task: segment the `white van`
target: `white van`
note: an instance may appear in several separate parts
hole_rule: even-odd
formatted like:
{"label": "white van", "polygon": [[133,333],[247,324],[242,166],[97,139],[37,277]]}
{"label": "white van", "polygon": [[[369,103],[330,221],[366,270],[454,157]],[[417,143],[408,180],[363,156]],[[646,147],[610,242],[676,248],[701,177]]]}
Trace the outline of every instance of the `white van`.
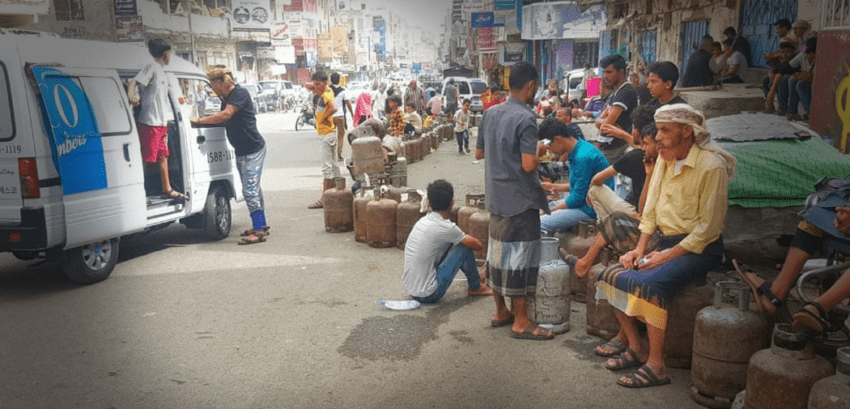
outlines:
{"label": "white van", "polygon": [[447,102],[445,98],[445,90],[449,80],[454,79],[458,92],[458,98],[457,109],[461,108],[464,99],[470,99],[471,103],[470,110],[473,112],[483,112],[483,105],[480,99],[480,95],[488,88],[486,83],[483,79],[462,77],[445,77],[442,83],[443,109],[447,108]]}
{"label": "white van", "polygon": [[[212,93],[203,71],[174,55],[165,69],[169,83],[170,119],[168,123],[169,169],[174,189],[189,194],[190,200],[182,201],[160,198],[160,186],[147,187],[133,107],[128,102],[126,88],[128,82],[152,59],[143,46],[65,39],[52,34],[0,29],[0,251],[9,251],[22,260],[41,258],[60,263],[69,278],[85,285],[106,279],[116,265],[120,237],[160,228],[178,221],[191,228],[201,228],[214,240],[226,238],[231,230],[231,198],[241,202],[241,184],[235,166],[234,151],[227,141],[223,127],[193,128],[188,118],[200,111],[210,112],[206,100]],[[158,185],[158,172],[146,178]]]}

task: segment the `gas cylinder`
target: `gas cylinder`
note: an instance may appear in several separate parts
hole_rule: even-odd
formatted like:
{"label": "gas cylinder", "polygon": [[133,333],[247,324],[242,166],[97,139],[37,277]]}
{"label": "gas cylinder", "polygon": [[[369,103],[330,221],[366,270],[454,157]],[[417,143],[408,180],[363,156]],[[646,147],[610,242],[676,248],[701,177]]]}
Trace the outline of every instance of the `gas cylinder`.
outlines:
{"label": "gas cylinder", "polygon": [[408,190],[387,186],[380,189],[384,191],[383,196],[388,199],[396,201],[397,203],[401,203],[402,199],[402,195]]}
{"label": "gas cylinder", "polygon": [[479,260],[486,260],[488,248],[489,236],[490,212],[487,210],[483,199],[479,199],[478,204],[478,212],[473,213],[469,218],[467,222],[468,234],[476,238],[483,244],[483,249],[474,251],[475,258]]}
{"label": "gas cylinder", "polygon": [[669,304],[667,322],[667,333],[664,346],[665,364],[669,367],[675,368],[690,369],[692,358],[694,331],[696,316],[700,310],[713,304],[714,296],[714,289],[712,285],[704,284],[700,285],[691,285],[680,294],[672,299]]}
{"label": "gas cylinder", "polygon": [[771,346],[754,354],[749,361],[746,386],[745,409],[806,409],[810,390],[818,380],[831,376],[834,372],[832,365],[824,358],[814,354],[814,347],[807,335],[792,332],[789,324],[775,324]]}
{"label": "gas cylinder", "polygon": [[479,201],[483,201],[485,199],[485,195],[481,194],[466,194],[466,200],[463,207],[458,211],[457,224],[465,234],[469,234],[468,222],[471,215],[481,210],[478,206]]}
{"label": "gas cylinder", "polygon": [[355,234],[355,241],[365,243],[367,240],[367,233],[368,227],[366,219],[366,208],[370,198],[365,196],[366,189],[360,189],[357,196],[353,201],[354,230]]}
{"label": "gas cylinder", "polygon": [[351,143],[352,153],[352,160],[354,168],[354,172],[356,176],[366,173],[379,173],[384,172],[383,154],[382,141],[378,138],[371,135],[366,137],[360,137],[356,139]]}
{"label": "gas cylinder", "polygon": [[449,141],[454,138],[453,132],[454,134],[452,126],[448,124],[444,124],[441,129],[442,133],[442,139],[445,141]]}
{"label": "gas cylinder", "polygon": [[407,185],[407,159],[404,157],[398,157],[393,165],[392,165],[389,176],[392,186],[399,188],[403,187]]}
{"label": "gas cylinder", "polygon": [[431,151],[430,143],[429,139],[424,137],[419,137],[419,141],[421,145],[420,149],[422,149],[422,156],[424,157],[430,155]]}
{"label": "gas cylinder", "polygon": [[752,355],[769,345],[770,329],[767,322],[761,314],[750,309],[750,291],[748,286],[739,282],[725,281],[716,283],[714,304],[699,311],[696,317],[694,333],[691,375],[691,398],[700,405],[720,409],[730,408],[735,396],[746,387],[747,365]]}
{"label": "gas cylinder", "polygon": [[541,254],[536,288],[534,296],[528,298],[528,314],[530,319],[539,324],[552,329],[557,334],[564,333],[570,330],[570,314],[569,281],[570,271],[569,267],[560,257],[558,253],[558,240],[551,237],[542,237],[541,242]]}
{"label": "gas cylinder", "polygon": [[324,192],[322,198],[324,205],[324,214],[325,228],[327,232],[346,232],[354,230],[353,201],[353,194],[350,190],[345,188],[345,178],[340,177],[334,178],[335,188],[329,189]]}
{"label": "gas cylinder", "polygon": [[398,249],[404,249],[407,238],[416,223],[422,215],[420,212],[421,198],[419,194],[414,191],[409,193],[406,201],[398,205],[396,219],[397,245]]}
{"label": "gas cylinder", "polygon": [[850,408],[850,347],[841,347],[836,352],[836,371],[835,375],[817,381],[810,390],[808,400],[808,409],[829,409]]}
{"label": "gas cylinder", "polygon": [[619,331],[620,327],[614,312],[615,308],[608,303],[606,299],[596,300],[596,283],[599,276],[608,268],[617,268],[616,264],[606,267],[601,264],[595,264],[591,268],[587,275],[586,332],[589,335],[593,335],[608,340],[616,336]]}
{"label": "gas cylinder", "polygon": [[[581,258],[584,257],[594,241],[596,232],[595,226],[595,222],[583,221],[579,224],[578,236],[564,239],[561,233],[556,233],[556,237],[560,236],[562,239],[563,247],[568,254]],[[574,301],[585,303],[587,295],[587,274],[583,277],[579,277],[575,274],[570,274],[570,280],[571,296]]]}
{"label": "gas cylinder", "polygon": [[428,139],[430,143],[432,151],[433,150],[437,150],[439,145],[439,139],[434,132],[430,132],[426,135],[428,135]]}
{"label": "gas cylinder", "polygon": [[458,223],[458,217],[461,207],[456,204],[452,207],[450,215],[450,221],[456,224]]}
{"label": "gas cylinder", "polygon": [[398,202],[394,200],[386,198],[386,188],[382,188],[382,192],[376,192],[375,199],[368,202],[366,206],[367,242],[371,247],[382,248],[393,247],[397,245],[396,228],[396,218]]}
{"label": "gas cylinder", "polygon": [[401,142],[402,148],[403,153],[404,151],[404,155],[407,159],[409,164],[417,162],[416,157],[415,159],[415,154],[412,150],[411,142],[409,141],[403,141]]}

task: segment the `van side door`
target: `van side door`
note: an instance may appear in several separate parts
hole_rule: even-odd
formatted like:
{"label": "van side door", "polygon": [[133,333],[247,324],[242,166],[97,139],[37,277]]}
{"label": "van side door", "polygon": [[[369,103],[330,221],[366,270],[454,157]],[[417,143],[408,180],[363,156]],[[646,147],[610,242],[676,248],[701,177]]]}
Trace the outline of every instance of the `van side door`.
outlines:
{"label": "van side door", "polygon": [[32,66],[30,70],[38,87],[39,103],[46,133],[50,139],[53,161],[60,174],[63,191],[63,200],[66,231],[66,249],[72,248],[110,238],[114,238],[144,230],[146,222],[146,203],[144,187],[144,176],[139,139],[125,91],[116,72],[102,69],[72,69],[60,67]]}

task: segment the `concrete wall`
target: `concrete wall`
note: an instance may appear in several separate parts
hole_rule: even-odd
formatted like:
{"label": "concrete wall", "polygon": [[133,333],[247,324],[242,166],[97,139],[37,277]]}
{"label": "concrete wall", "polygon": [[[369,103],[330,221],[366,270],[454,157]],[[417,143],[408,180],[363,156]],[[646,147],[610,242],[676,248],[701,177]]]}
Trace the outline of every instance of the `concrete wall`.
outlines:
{"label": "concrete wall", "polygon": [[76,32],[80,33],[79,38],[90,40],[112,41],[115,37],[115,33],[113,13],[113,3],[110,1],[83,1],[83,15],[86,20],[66,21],[61,21],[56,19],[56,14],[52,4],[50,6],[50,11],[48,15],[44,16],[36,23],[20,27],[23,29],[43,31],[55,33],[65,37],[71,37],[67,34],[71,32]]}
{"label": "concrete wall", "polygon": [[818,37],[818,49],[810,119],[810,125],[812,129],[822,135],[828,135],[834,140],[836,148],[845,153],[850,153],[850,29],[826,29],[820,31]]}

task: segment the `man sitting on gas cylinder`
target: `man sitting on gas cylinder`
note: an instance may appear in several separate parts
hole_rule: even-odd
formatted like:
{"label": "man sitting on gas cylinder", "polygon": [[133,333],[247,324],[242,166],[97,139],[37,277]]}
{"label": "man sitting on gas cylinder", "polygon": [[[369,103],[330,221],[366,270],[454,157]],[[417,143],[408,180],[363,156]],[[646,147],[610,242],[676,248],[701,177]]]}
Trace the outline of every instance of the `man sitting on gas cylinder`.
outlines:
{"label": "man sitting on gas cylinder", "polygon": [[477,268],[473,251],[485,249],[478,239],[466,234],[454,223],[449,220],[453,203],[453,186],[448,182],[440,178],[427,186],[427,199],[430,203],[431,211],[417,221],[407,238],[404,255],[403,284],[406,292],[417,301],[424,303],[436,303],[444,296],[458,271],[463,271],[466,276],[468,285],[467,294],[471,296],[492,296],[493,292],[483,281],[484,271]]}

